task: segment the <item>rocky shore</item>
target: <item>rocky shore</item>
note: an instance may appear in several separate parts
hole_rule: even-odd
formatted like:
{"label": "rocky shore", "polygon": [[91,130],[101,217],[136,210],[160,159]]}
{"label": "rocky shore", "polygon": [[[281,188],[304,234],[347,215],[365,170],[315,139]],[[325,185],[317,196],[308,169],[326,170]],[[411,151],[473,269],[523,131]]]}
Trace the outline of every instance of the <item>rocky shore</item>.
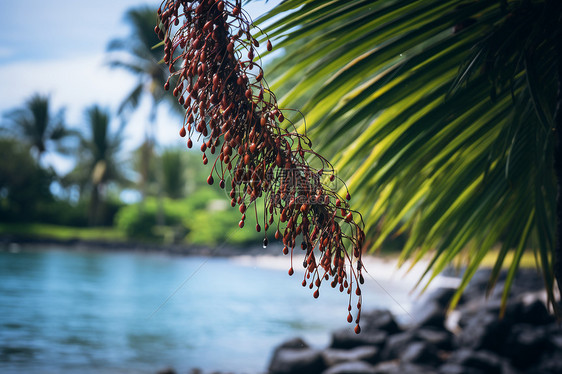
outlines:
{"label": "rocky shore", "polygon": [[541,277],[534,271],[526,270],[517,275],[504,318],[499,317],[501,292],[503,288],[502,279],[489,299],[483,298],[490,272],[484,271],[479,272],[469,286],[456,310],[447,314],[446,307],[453,294],[453,289],[440,288],[424,298],[414,309],[415,322],[407,326],[400,326],[391,312],[384,310],[374,310],[362,316],[362,333],[356,336],[351,327],[332,332],[331,345],[323,349],[314,349],[298,337],[281,344],[274,350],[268,369],[269,374],[427,374],[431,373],[452,374],[508,374],[531,373],[535,374],[562,373],[562,328],[545,306]]}
{"label": "rocky shore", "polygon": [[[488,269],[477,272],[454,311],[448,313],[447,306],[455,290],[450,288],[439,288],[420,299],[411,312],[413,322],[408,325],[400,325],[392,313],[386,310],[373,310],[362,315],[362,332],[358,335],[353,332],[353,326],[333,331],[329,346],[321,349],[309,346],[302,338],[296,337],[282,343],[273,350],[267,370],[268,374],[556,374],[562,373],[562,328],[559,321],[546,308],[542,277],[535,270],[523,269],[516,275],[504,317],[499,317],[505,273],[501,277],[489,299],[484,296],[490,273]],[[173,369],[164,369],[157,374],[177,374]],[[195,368],[190,374],[205,374]],[[211,374],[227,374],[217,372]]]}

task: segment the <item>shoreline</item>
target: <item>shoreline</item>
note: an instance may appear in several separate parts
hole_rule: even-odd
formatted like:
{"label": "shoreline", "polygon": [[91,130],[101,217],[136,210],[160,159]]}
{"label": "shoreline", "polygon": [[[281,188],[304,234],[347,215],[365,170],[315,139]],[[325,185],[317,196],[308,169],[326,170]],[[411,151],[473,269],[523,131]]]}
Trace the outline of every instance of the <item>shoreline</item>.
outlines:
{"label": "shoreline", "polygon": [[281,255],[281,246],[276,243],[272,243],[265,249],[257,245],[240,246],[231,244],[224,243],[215,247],[199,245],[177,244],[162,244],[145,242],[129,241],[87,240],[74,238],[70,239],[63,239],[40,237],[29,237],[7,234],[9,235],[0,235],[0,250],[11,250],[11,248],[19,246],[31,247],[50,246],[54,245],[63,247],[69,250],[79,250],[109,252],[154,253],[181,256],[233,257],[247,255],[258,255],[262,254],[274,256]]}

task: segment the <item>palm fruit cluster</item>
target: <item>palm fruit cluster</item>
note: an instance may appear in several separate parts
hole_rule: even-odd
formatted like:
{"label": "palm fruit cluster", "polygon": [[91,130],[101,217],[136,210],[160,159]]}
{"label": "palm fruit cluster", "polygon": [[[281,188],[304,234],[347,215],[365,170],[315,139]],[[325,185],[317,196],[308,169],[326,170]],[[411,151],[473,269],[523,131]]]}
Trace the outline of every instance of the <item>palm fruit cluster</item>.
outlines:
{"label": "palm fruit cluster", "polygon": [[[158,10],[158,24],[154,30],[164,42],[164,62],[171,73],[163,88],[171,91],[185,110],[184,122],[179,135],[187,138],[187,148],[200,143],[204,165],[214,158],[207,182],[212,185],[217,179],[221,188],[230,187],[231,206],[237,206],[241,214],[240,227],[244,226],[247,211],[262,202],[264,206],[264,217],[257,217],[256,231],[264,231],[264,248],[268,244],[270,232],[284,243],[283,253],[291,257],[289,276],[293,274],[293,254],[298,242],[304,257],[303,264],[305,271],[302,285],[314,290],[314,297],[318,298],[320,285],[325,281],[331,281],[331,286],[349,294],[348,321],[356,323],[355,332],[360,333],[359,325],[362,299],[360,286],[363,282],[361,254],[365,238],[361,214],[351,210],[348,202],[351,197],[347,191],[345,199],[338,195],[335,182],[339,181],[332,166],[324,157],[313,151],[310,139],[297,132],[278,107],[275,96],[266,84],[258,53],[260,43],[251,33],[254,28],[239,0],[234,3],[226,0],[165,0]],[[357,313],[354,319],[351,313],[353,299],[357,302]],[[267,40],[266,48],[269,52],[273,45]]]}

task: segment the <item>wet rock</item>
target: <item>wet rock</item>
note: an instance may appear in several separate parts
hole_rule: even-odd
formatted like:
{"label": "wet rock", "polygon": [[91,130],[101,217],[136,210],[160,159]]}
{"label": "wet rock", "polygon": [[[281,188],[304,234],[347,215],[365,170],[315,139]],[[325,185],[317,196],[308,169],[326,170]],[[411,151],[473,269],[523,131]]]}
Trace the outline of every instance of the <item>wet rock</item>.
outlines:
{"label": "wet rock", "polygon": [[440,362],[436,348],[432,345],[426,342],[413,342],[407,346],[405,350],[400,354],[400,358],[401,362],[405,362],[409,363],[431,365],[435,365]]}
{"label": "wet rock", "polygon": [[448,330],[433,328],[423,328],[419,329],[411,329],[401,333],[389,336],[379,358],[383,361],[393,360],[401,357],[411,344],[419,342],[423,343],[433,351],[437,351],[439,349],[448,349],[453,346],[453,335]]}
{"label": "wet rock", "polygon": [[368,312],[364,313],[361,317],[361,323],[362,331],[366,332],[373,331],[383,331],[389,334],[394,334],[400,332],[401,330],[394,317],[390,311],[386,310],[375,310]]}
{"label": "wet rock", "polygon": [[514,318],[517,323],[524,323],[533,325],[537,326],[544,325],[554,322],[555,318],[549,313],[545,305],[541,300],[536,299],[528,303],[521,303],[519,308],[518,313]]}
{"label": "wet rock", "polygon": [[544,354],[542,358],[538,364],[531,368],[526,371],[527,374],[557,374],[562,373],[562,352],[558,351],[553,354]]}
{"label": "wet rock", "polygon": [[332,340],[330,348],[347,349],[355,348],[356,347],[369,345],[371,346],[382,347],[387,339],[388,333],[384,331],[376,330],[364,330],[359,334],[355,333],[352,328],[343,328],[332,333]]}
{"label": "wet rock", "polygon": [[374,363],[378,360],[379,354],[380,352],[378,348],[374,346],[361,346],[349,350],[337,349],[327,349],[322,352],[322,354],[324,361],[327,366],[331,366],[346,362],[357,361],[363,361],[367,362]]}
{"label": "wet rock", "polygon": [[447,363],[470,369],[478,370],[481,372],[489,374],[501,374],[502,370],[502,361],[500,357],[492,352],[482,350],[480,351],[474,351],[466,348],[462,348],[452,353]]}
{"label": "wet rock", "polygon": [[271,360],[269,367],[269,374],[312,374],[321,373],[326,368],[324,362],[321,352],[310,348],[299,349],[289,348],[281,348],[276,350]]}
{"label": "wet rock", "polygon": [[374,370],[375,374],[381,374],[400,373],[401,371],[400,362],[396,360],[397,361],[388,361],[380,363],[374,367]]}
{"label": "wet rock", "polygon": [[309,346],[303,339],[299,337],[295,337],[286,341],[279,345],[276,349],[283,349],[287,348],[294,349],[304,349],[309,348]]}
{"label": "wet rock", "polygon": [[527,368],[536,363],[545,349],[548,349],[549,341],[545,329],[539,327],[526,324],[518,324],[513,327],[504,345],[503,353],[505,356],[510,358],[514,366],[521,368]]}
{"label": "wet rock", "polygon": [[486,373],[478,369],[463,366],[459,364],[456,364],[448,363],[446,364],[441,366],[439,369],[438,373],[441,374],[486,374]]}
{"label": "wet rock", "polygon": [[409,330],[398,334],[392,335],[388,338],[384,347],[381,353],[381,361],[387,361],[399,358],[402,352],[404,352],[408,345],[417,340],[414,330]]}
{"label": "wet rock", "polygon": [[498,315],[485,311],[477,314],[471,318],[458,336],[457,341],[458,346],[469,348],[476,350],[490,350],[495,352],[499,352],[509,332],[508,326],[505,320],[500,320]]}
{"label": "wet rock", "polygon": [[453,348],[454,335],[449,331],[445,329],[442,329],[427,327],[416,330],[416,336],[419,340],[427,342],[439,349],[445,350],[449,350]]}
{"label": "wet rock", "polygon": [[323,372],[323,374],[376,374],[373,366],[363,361],[353,361],[351,362],[346,362],[335,365]]}
{"label": "wet rock", "polygon": [[424,304],[423,308],[422,308],[415,313],[416,317],[416,326],[421,327],[425,327],[429,326],[436,327],[443,327],[445,322],[446,316],[446,309],[436,301],[431,301]]}
{"label": "wet rock", "polygon": [[385,362],[379,364],[374,367],[374,373],[377,374],[434,374],[437,372],[434,368],[427,366],[411,364],[412,363],[401,363],[398,361],[391,361]]}
{"label": "wet rock", "polygon": [[169,368],[165,368],[158,371],[157,374],[176,374],[176,370],[170,367]]}

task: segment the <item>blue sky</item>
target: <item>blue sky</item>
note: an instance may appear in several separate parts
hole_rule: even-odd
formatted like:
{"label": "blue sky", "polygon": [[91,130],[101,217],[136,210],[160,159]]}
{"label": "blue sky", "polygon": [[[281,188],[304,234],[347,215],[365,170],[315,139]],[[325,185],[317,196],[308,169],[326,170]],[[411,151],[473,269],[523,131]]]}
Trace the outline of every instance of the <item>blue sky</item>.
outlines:
{"label": "blue sky", "polygon": [[[29,0],[25,1],[0,1],[0,115],[23,104],[34,92],[50,94],[54,110],[65,107],[68,125],[78,128],[83,124],[83,112],[86,107],[96,103],[115,111],[121,101],[135,84],[135,78],[122,71],[111,70],[104,64],[107,58],[106,47],[110,39],[128,36],[130,32],[127,24],[122,21],[126,10],[132,7],[152,4],[156,7],[161,2],[140,2],[136,0],[103,0],[89,1],[55,0]],[[169,114],[163,105],[158,114],[158,138],[161,144],[183,146],[183,142],[177,134],[182,120]],[[149,102],[145,100],[138,113],[131,119],[135,126],[127,126],[125,149],[132,149],[141,143],[145,131],[138,131],[146,126]],[[247,9],[254,18],[273,6],[277,1],[251,3]],[[69,162],[57,157],[50,157],[45,161],[63,172],[72,166]]]}

